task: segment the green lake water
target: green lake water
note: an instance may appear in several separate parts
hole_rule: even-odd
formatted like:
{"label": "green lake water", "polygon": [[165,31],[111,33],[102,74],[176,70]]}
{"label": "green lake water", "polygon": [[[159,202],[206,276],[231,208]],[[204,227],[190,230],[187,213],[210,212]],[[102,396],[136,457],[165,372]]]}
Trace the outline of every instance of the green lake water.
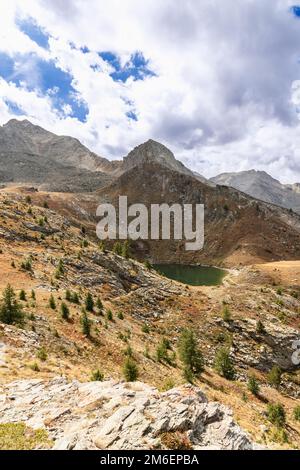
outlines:
{"label": "green lake water", "polygon": [[180,282],[186,284],[194,286],[200,286],[204,285],[209,286],[222,284],[221,283],[225,275],[226,275],[226,271],[218,268],[213,267],[197,266],[190,265],[170,264],[155,264],[153,267],[163,275],[169,278]]}

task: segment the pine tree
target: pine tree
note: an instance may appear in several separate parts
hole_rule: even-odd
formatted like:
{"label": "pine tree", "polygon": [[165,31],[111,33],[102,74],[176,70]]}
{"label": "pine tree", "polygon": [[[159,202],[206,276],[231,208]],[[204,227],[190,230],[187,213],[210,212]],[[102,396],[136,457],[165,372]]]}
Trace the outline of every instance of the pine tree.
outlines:
{"label": "pine tree", "polygon": [[64,320],[69,320],[70,313],[69,310],[68,306],[63,302],[62,301],[61,308],[61,315]]}
{"label": "pine tree", "polygon": [[130,382],[135,381],[137,380],[138,376],[138,368],[136,363],[131,357],[127,357],[124,363],[123,369],[123,373],[126,381]]}
{"label": "pine tree", "polygon": [[235,371],[233,365],[231,361],[230,356],[228,349],[224,348],[222,348],[217,351],[215,359],[215,368],[219,374],[228,380],[234,380],[235,375]]}
{"label": "pine tree", "polygon": [[12,287],[9,284],[3,292],[3,297],[2,302],[0,306],[0,321],[7,324],[22,324],[24,319],[24,314],[21,307],[17,301],[16,296]]}
{"label": "pine tree", "polygon": [[65,293],[65,298],[67,301],[71,301],[71,293],[69,289],[67,289]]}
{"label": "pine tree", "polygon": [[20,291],[19,298],[21,301],[26,301],[26,294],[24,290],[23,289]]}
{"label": "pine tree", "polygon": [[49,307],[54,310],[56,309],[56,303],[53,295],[52,293],[49,299]]}
{"label": "pine tree", "polygon": [[89,291],[86,297],[85,303],[85,307],[88,312],[93,312],[94,308],[94,303],[93,298],[90,292]]}
{"label": "pine tree", "polygon": [[259,394],[260,389],[259,384],[257,380],[254,376],[250,376],[248,382],[248,389],[253,395],[258,396]]}
{"label": "pine tree", "polygon": [[274,365],[270,371],[268,375],[268,379],[269,383],[277,388],[279,388],[281,381],[282,372],[280,368],[278,366]]}
{"label": "pine tree", "polygon": [[189,329],[183,330],[179,339],[178,348],[179,356],[184,365],[185,369],[190,369],[191,374],[198,376],[203,372],[204,368],[204,361],[203,356],[200,350],[198,349],[195,335],[193,331]]}
{"label": "pine tree", "polygon": [[85,336],[90,337],[91,326],[91,322],[88,317],[86,312],[84,312],[81,318],[82,331]]}
{"label": "pine tree", "polygon": [[103,304],[100,298],[98,297],[96,302],[96,306],[100,313],[103,311]]}

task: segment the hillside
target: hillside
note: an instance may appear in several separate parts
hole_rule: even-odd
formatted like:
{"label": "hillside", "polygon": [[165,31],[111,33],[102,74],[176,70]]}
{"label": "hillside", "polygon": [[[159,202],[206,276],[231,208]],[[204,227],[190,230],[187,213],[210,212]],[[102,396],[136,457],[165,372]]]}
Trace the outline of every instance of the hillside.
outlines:
{"label": "hillside", "polygon": [[[18,300],[25,314],[24,326],[0,324],[0,366],[2,402],[1,424],[16,420],[16,410],[10,402],[10,395],[17,396],[23,413],[18,412],[18,419],[27,421],[28,412],[32,418],[31,425],[44,429],[49,439],[42,445],[73,445],[68,441],[60,442],[64,434],[63,420],[65,405],[62,390],[74,387],[81,390],[68,405],[72,410],[69,423],[80,424],[88,409],[98,414],[94,424],[86,422],[89,432],[99,434],[94,426],[101,424],[103,403],[101,397],[106,387],[110,387],[108,393],[122,396],[125,385],[117,385],[123,378],[123,366],[127,357],[132,357],[138,368],[138,379],[163,391],[182,386],[186,380],[183,375],[183,365],[178,354],[178,340],[184,327],[192,328],[204,357],[205,370],[194,382],[205,394],[210,402],[218,402],[232,409],[235,422],[251,436],[251,440],[271,448],[300,447],[300,427],[293,414],[299,395],[299,369],[291,363],[292,342],[299,337],[299,287],[300,265],[295,263],[292,274],[280,277],[281,267],[256,266],[230,271],[220,287],[190,288],[162,277],[139,262],[102,249],[67,218],[51,209],[43,207],[46,197],[37,203],[29,200],[25,193],[1,190],[0,195],[0,288],[2,292],[9,282],[18,297],[23,288],[27,300]],[[223,347],[229,348],[235,371],[235,380],[228,380],[213,368],[216,354]],[[284,406],[287,416],[287,425],[279,429],[270,422],[266,413],[268,404],[280,402]],[[87,292],[92,294],[95,304],[93,311],[87,313],[91,328],[89,337],[84,334],[81,321]],[[44,391],[34,408],[25,406],[23,392],[31,383]],[[268,374],[276,363],[283,370],[278,388],[269,385]],[[160,416],[166,400],[179,392],[179,404],[185,392],[181,389],[160,397],[161,404],[151,408],[155,416]],[[71,381],[87,382],[98,368],[109,383],[80,385]],[[247,381],[253,373],[261,385],[259,395],[255,396],[247,389]],[[206,445],[221,445],[216,434],[214,440],[209,429],[205,427]],[[86,394],[86,407],[78,414],[76,400],[82,400],[82,393]],[[164,337],[168,342],[168,347],[161,357],[157,353]],[[66,290],[78,294],[78,303],[66,299]],[[62,301],[69,307],[68,319],[63,318],[61,312]],[[111,404],[106,409],[114,424],[117,418]],[[136,393],[148,394],[147,386],[137,384]],[[55,408],[46,402],[55,389]],[[230,311],[230,320],[223,320],[224,304]],[[90,447],[79,433],[78,446]],[[234,448],[235,438],[231,435],[225,447]],[[101,445],[109,449],[115,445],[104,440]],[[176,428],[176,424],[166,430],[168,438]],[[196,390],[192,392],[194,406],[200,406],[196,399]],[[49,307],[51,293],[56,306]],[[103,308],[95,305],[98,298],[102,300]],[[257,328],[258,319],[263,325],[263,331]],[[209,403],[213,410],[225,410]],[[122,437],[127,438],[127,422]],[[217,423],[224,419],[218,414]],[[194,446],[204,445],[196,440]],[[195,431],[193,426],[184,432]],[[129,432],[134,436],[136,427]]]}
{"label": "hillside", "polygon": [[283,259],[300,259],[300,217],[284,209],[258,201],[234,189],[220,186],[214,187],[209,186],[188,175],[171,170],[165,166],[150,162],[139,164],[116,179],[109,186],[97,191],[97,202],[106,201],[112,201],[118,208],[118,195],[128,195],[128,205],[135,203],[144,203],[148,208],[150,204],[168,203],[193,204],[200,203],[205,205],[205,244],[203,250],[194,252],[185,252],[184,243],[171,240],[157,242],[149,240],[145,241],[139,240],[136,244],[137,253],[142,259],[148,256],[152,262],[167,262],[176,261],[184,263],[201,263],[234,266],[262,261],[273,261]]}

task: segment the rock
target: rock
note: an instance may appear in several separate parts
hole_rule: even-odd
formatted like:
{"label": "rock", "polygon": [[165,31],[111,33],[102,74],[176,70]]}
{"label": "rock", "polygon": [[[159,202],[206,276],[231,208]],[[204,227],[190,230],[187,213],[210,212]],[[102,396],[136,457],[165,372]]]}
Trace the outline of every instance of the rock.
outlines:
{"label": "rock", "polygon": [[61,450],[80,449],[148,449],[160,447],[167,448],[168,436],[172,437],[175,432],[195,449],[253,449],[255,446],[245,432],[234,422],[231,410],[225,406],[215,402],[209,402],[201,390],[190,385],[186,385],[161,393],[154,388],[140,382],[132,383],[115,382],[115,381],[81,383],[74,381],[69,383],[61,376],[48,381],[40,380],[20,380],[0,387],[0,423],[23,421],[34,429],[45,428],[54,443],[53,448]]}

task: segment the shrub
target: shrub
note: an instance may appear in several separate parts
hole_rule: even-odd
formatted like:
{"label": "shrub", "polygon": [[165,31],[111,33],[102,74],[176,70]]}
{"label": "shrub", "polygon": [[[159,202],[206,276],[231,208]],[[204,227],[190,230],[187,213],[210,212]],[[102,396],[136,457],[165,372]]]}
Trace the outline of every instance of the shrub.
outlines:
{"label": "shrub", "polygon": [[189,329],[183,330],[179,339],[178,346],[179,357],[183,363],[185,368],[190,369],[191,373],[197,376],[203,372],[204,368],[204,361],[203,356],[200,350],[198,349],[195,335],[193,331]]}
{"label": "shrub", "polygon": [[123,369],[123,373],[126,381],[130,382],[135,381],[137,380],[138,376],[138,368],[136,363],[131,357],[127,357],[124,363]]}
{"label": "shrub", "polygon": [[30,365],[31,370],[36,371],[34,372],[39,372],[40,370],[39,366],[38,366],[37,362],[35,362],[31,364]]}
{"label": "shrub", "polygon": [[164,447],[170,450],[192,450],[192,445],[189,439],[185,433],[181,431],[177,430],[175,431],[169,431],[161,434],[160,437],[161,442]]}
{"label": "shrub", "polygon": [[69,320],[70,314],[68,306],[63,302],[62,301],[61,308],[61,315],[64,320]]}
{"label": "shrub", "polygon": [[31,204],[32,201],[30,196],[28,194],[25,199],[25,200],[27,204]]}
{"label": "shrub", "polygon": [[146,269],[151,270],[152,268],[152,267],[151,263],[147,260],[144,262],[144,267],[145,265]]}
{"label": "shrub", "polygon": [[49,307],[54,310],[56,309],[56,303],[53,295],[52,293],[49,299]]}
{"label": "shrub", "polygon": [[27,258],[26,260],[21,263],[21,268],[24,270],[28,271],[32,271],[32,263],[31,258]]}
{"label": "shrub", "polygon": [[150,333],[150,329],[149,325],[145,324],[143,324],[142,327],[142,332],[146,334],[149,334]]}
{"label": "shrub", "polygon": [[269,421],[273,424],[280,428],[284,426],[286,421],[286,415],[285,410],[282,404],[278,403],[279,404],[270,404],[268,405],[267,414]]}
{"label": "shrub", "polygon": [[96,306],[100,313],[102,313],[103,309],[103,304],[99,296],[96,301]]}
{"label": "shrub", "polygon": [[90,292],[88,292],[86,296],[85,303],[85,307],[88,312],[93,312],[94,308],[94,303],[93,298]]}
{"label": "shrub", "polygon": [[157,347],[156,352],[156,358],[158,362],[165,362],[169,363],[170,361],[168,354],[168,350],[164,341],[162,340]]}
{"label": "shrub", "polygon": [[36,299],[36,295],[34,290],[31,290],[31,297],[34,301]]}
{"label": "shrub", "polygon": [[277,388],[280,386],[281,382],[282,371],[281,370],[277,365],[274,365],[270,371],[268,375],[268,380],[269,384],[276,387]]}
{"label": "shrub", "polygon": [[129,241],[127,240],[123,243],[122,248],[121,254],[125,259],[129,258]]}
{"label": "shrub", "polygon": [[69,300],[75,304],[79,304],[80,302],[79,297],[77,293],[78,292],[73,292],[71,295],[71,299]]}
{"label": "shrub", "polygon": [[253,395],[258,396],[259,394],[260,389],[259,384],[257,380],[254,376],[250,376],[248,382],[248,389]]}
{"label": "shrub", "polygon": [[118,312],[117,317],[119,318],[117,319],[123,320],[124,318],[124,316],[122,312]]}
{"label": "shrub", "polygon": [[46,361],[48,356],[45,348],[43,347],[42,347],[38,350],[37,355],[38,359],[40,359],[42,361]]}
{"label": "shrub", "polygon": [[12,287],[9,284],[3,292],[3,296],[2,301],[0,305],[0,321],[7,324],[22,324],[24,320],[24,314],[22,308],[16,300],[16,296]]}
{"label": "shrub", "polygon": [[215,359],[215,368],[218,373],[222,376],[228,380],[234,380],[235,374],[234,366],[233,365],[230,358],[230,354],[227,348],[222,348],[217,351]]}
{"label": "shrub", "polygon": [[265,328],[262,322],[260,321],[262,320],[258,320],[256,326],[256,332],[259,334],[265,334],[266,332]]}
{"label": "shrub", "polygon": [[89,318],[88,317],[86,312],[84,312],[81,318],[82,331],[85,336],[90,337],[91,326],[91,322]]}
{"label": "shrub", "polygon": [[23,289],[20,291],[19,298],[21,301],[26,301],[26,294],[24,290]]}
{"label": "shrub", "polygon": [[294,409],[293,413],[294,417],[294,418],[296,421],[300,421],[300,405],[297,405]]}
{"label": "shrub", "polygon": [[98,369],[94,371],[93,371],[90,378],[90,381],[103,381],[104,379],[104,374]]}
{"label": "shrub", "polygon": [[63,261],[61,260],[59,260],[58,265],[55,272],[55,278],[58,279],[63,275],[65,271]]}
{"label": "shrub", "polygon": [[123,249],[122,244],[118,241],[114,243],[113,247],[113,251],[114,253],[120,255],[121,257]]}

